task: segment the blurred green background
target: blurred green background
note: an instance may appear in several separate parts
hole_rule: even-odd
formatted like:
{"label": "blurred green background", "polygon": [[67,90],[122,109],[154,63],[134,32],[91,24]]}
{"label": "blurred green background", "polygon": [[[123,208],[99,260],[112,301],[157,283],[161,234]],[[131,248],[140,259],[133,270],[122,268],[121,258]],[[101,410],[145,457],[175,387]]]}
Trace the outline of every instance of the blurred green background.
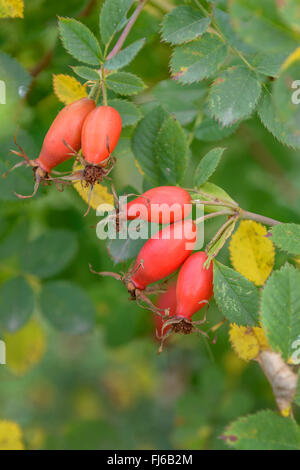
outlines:
{"label": "blurred green background", "polygon": [[[201,336],[175,337],[159,356],[151,313],[130,302],[122,284],[112,279],[103,279],[90,273],[88,267],[89,262],[98,270],[122,270],[124,264],[116,264],[107,253],[106,243],[97,239],[95,229],[97,218],[93,210],[83,219],[86,205],[73,188],[66,188],[62,194],[53,187],[42,189],[34,200],[18,201],[12,191],[30,195],[33,184],[31,169],[21,169],[0,181],[0,284],[0,339],[6,340],[8,364],[0,366],[0,419],[15,420],[22,428],[27,449],[226,449],[220,436],[226,425],[238,417],[265,408],[276,409],[270,387],[257,365],[240,361],[229,346],[227,325],[219,330],[216,345],[209,344]],[[88,3],[81,0],[52,1],[33,0],[25,3],[25,19],[0,20],[0,77],[7,85],[7,105],[0,105],[0,174],[15,160],[8,152],[13,146],[13,136],[18,127],[18,140],[31,158],[36,157],[50,123],[62,107],[52,90],[52,73],[71,73],[70,65],[77,64],[65,52],[57,36],[57,16],[77,17],[98,34],[98,16],[102,1],[92,2],[90,11],[85,9]],[[258,118],[254,117],[217,145],[228,147],[224,158],[212,181],[221,186],[246,209],[284,221],[300,222],[300,152],[283,147],[262,127]],[[176,85],[169,81],[168,64],[171,49],[160,41],[159,32],[162,16],[176,3],[169,0],[152,0],[142,13],[130,35],[129,41],[146,36],[147,44],[129,69],[140,75],[148,86],[146,92],[134,99],[143,112],[159,101],[177,116],[189,132],[202,104],[203,83],[189,88]],[[143,181],[134,163],[130,140],[133,128],[125,128],[115,154],[119,160],[113,175],[119,192],[128,185],[141,192]],[[199,133],[191,145],[192,157],[188,178],[201,157],[217,144]],[[3,289],[15,303],[18,295],[26,300],[18,319],[5,318],[6,306]],[[208,315],[209,327],[222,319],[212,300]],[[210,221],[204,229],[208,241],[219,224]],[[226,246],[218,258],[230,265]],[[277,265],[284,261],[285,254],[277,254]]]}

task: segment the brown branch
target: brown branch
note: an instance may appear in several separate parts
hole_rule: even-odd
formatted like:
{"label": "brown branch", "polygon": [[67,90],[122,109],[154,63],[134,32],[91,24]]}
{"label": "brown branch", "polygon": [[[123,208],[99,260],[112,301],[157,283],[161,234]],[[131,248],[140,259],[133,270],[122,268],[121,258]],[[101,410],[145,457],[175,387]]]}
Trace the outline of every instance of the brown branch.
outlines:
{"label": "brown branch", "polygon": [[298,375],[292,371],[291,367],[287,365],[278,353],[269,350],[265,350],[260,352],[256,359],[262,369],[272,388],[276,401],[278,407],[280,411],[284,416],[291,415],[291,405],[296,391],[298,379]]}

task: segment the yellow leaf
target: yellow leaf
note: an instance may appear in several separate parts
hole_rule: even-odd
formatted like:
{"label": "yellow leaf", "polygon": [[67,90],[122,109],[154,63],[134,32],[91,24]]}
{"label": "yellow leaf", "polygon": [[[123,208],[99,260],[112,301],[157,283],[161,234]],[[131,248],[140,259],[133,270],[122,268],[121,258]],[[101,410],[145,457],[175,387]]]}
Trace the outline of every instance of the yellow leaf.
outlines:
{"label": "yellow leaf", "polygon": [[234,268],[241,274],[254,283],[259,286],[264,284],[271,272],[274,264],[274,257],[275,255],[273,243],[266,237],[267,231],[265,227],[259,223],[250,220],[248,221],[242,221],[239,226],[239,227],[232,237],[229,247],[231,262]]}
{"label": "yellow leaf", "polygon": [[23,0],[0,0],[0,18],[8,18],[6,17],[15,18],[23,18],[24,16],[24,4]]}
{"label": "yellow leaf", "polygon": [[[100,204],[106,204],[114,206],[114,199],[112,194],[108,192],[107,186],[96,184],[93,189],[92,195],[90,203],[91,208],[96,210]],[[80,181],[76,181],[74,184],[74,187],[85,202],[88,202],[90,187],[86,185]],[[77,164],[73,166],[74,172],[82,169],[83,167]]]}
{"label": "yellow leaf", "polygon": [[262,328],[258,327],[249,327],[239,326],[235,324],[231,324],[230,327],[229,337],[233,348],[241,360],[249,361],[255,359],[261,350],[270,349],[267,339],[264,332]]}
{"label": "yellow leaf", "polygon": [[69,75],[59,74],[57,75],[53,75],[53,85],[54,91],[56,95],[60,101],[67,105],[71,103],[87,96],[87,92],[85,87],[77,80]]}
{"label": "yellow leaf", "polygon": [[46,343],[44,332],[36,321],[32,320],[23,327],[23,328],[15,333],[8,333],[3,337],[6,344],[7,358],[7,364],[14,373],[18,375],[23,375],[32,367],[40,362],[45,351]]}
{"label": "yellow leaf", "polygon": [[23,438],[23,434],[21,429],[18,424],[12,421],[4,420],[0,420],[0,450],[24,450]]}

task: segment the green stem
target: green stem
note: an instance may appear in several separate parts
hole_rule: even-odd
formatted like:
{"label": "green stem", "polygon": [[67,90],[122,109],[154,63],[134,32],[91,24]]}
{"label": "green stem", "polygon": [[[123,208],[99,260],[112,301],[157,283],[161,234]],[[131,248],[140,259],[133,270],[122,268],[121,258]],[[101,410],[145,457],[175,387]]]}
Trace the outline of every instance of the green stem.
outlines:
{"label": "green stem", "polygon": [[195,224],[198,224],[203,222],[206,220],[220,216],[234,215],[233,214],[233,212],[229,210],[225,211],[220,211],[208,214],[204,216],[202,216],[195,220]]}
{"label": "green stem", "polygon": [[101,72],[101,83],[102,91],[103,105],[106,106],[107,106],[108,102],[107,97],[107,91],[105,81],[105,75],[103,66],[102,65]]}

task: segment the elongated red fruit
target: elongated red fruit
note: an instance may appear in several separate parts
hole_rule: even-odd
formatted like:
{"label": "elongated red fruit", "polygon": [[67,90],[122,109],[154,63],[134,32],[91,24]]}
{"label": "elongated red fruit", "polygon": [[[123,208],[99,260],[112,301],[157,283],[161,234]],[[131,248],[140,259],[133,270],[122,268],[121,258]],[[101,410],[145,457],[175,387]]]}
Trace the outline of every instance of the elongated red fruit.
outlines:
{"label": "elongated red fruit", "polygon": [[145,244],[140,251],[135,263],[131,280],[135,287],[141,290],[145,289],[147,285],[154,283],[168,276],[178,269],[192,251],[196,241],[197,231],[196,226],[192,220],[179,221],[172,225],[164,227],[161,231],[151,237]]}
{"label": "elongated red fruit", "polygon": [[45,137],[41,151],[39,156],[36,160],[37,163],[45,172],[50,173],[53,168],[62,163],[71,157],[70,153],[71,151],[64,143],[64,141],[73,149],[78,152],[81,146],[81,134],[84,121],[90,112],[91,113],[95,107],[95,102],[92,100],[87,98],[83,98],[63,108],[55,118]]}
{"label": "elongated red fruit", "polygon": [[128,219],[130,220],[138,218],[156,223],[173,223],[188,216],[191,211],[191,196],[185,189],[175,186],[160,186],[147,191],[137,198],[127,204],[126,210]]}
{"label": "elongated red fruit", "polygon": [[[166,309],[169,309],[169,319],[176,314],[176,281],[168,287],[167,291],[161,294],[156,301],[156,305],[160,310],[163,315]],[[165,321],[160,315],[154,314],[154,318],[156,329],[157,338],[161,338],[162,334],[162,328]],[[163,334],[164,334],[171,328],[171,324],[164,329]]]}
{"label": "elongated red fruit", "polygon": [[96,108],[88,117],[85,121],[82,130],[82,149],[83,155],[87,162],[94,164],[98,164],[106,160],[116,147],[122,130],[122,122],[121,117],[117,110],[109,106],[102,106]]}
{"label": "elongated red fruit", "polygon": [[196,252],[185,261],[179,272],[176,289],[177,304],[176,311],[176,316],[188,319],[190,320],[193,314],[205,306],[213,294],[213,267],[211,262],[208,269],[204,268],[203,265],[207,259],[207,256],[205,252]]}

